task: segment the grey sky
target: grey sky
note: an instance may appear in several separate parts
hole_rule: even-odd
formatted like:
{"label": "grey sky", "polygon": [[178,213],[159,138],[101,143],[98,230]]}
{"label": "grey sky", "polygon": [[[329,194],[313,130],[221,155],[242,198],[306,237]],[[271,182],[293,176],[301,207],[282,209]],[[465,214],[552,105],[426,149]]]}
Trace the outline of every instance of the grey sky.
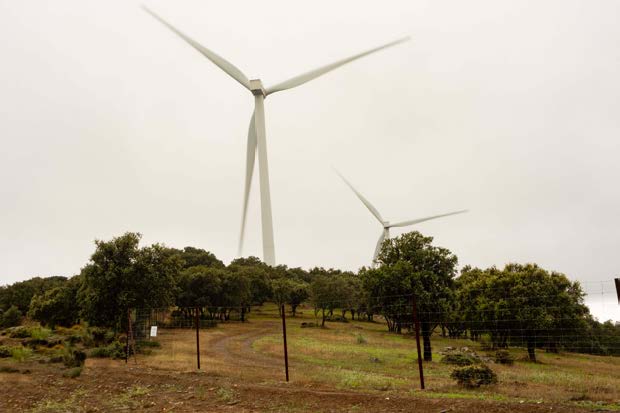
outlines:
{"label": "grey sky", "polygon": [[[617,277],[620,236],[619,150],[620,68],[619,1],[422,1],[366,2],[350,1],[293,2],[187,1],[180,2],[146,1],[149,6],[198,41],[230,60],[252,78],[259,77],[268,86],[329,62],[408,34],[412,41],[355,62],[299,88],[269,97],[266,103],[267,130],[277,261],[293,266],[321,266],[354,269],[369,263],[381,227],[329,167],[334,164],[389,220],[404,220],[468,207],[469,213],[422,224],[416,228],[457,253],[461,265],[491,266],[513,261],[533,262],[587,282],[586,289],[600,290],[599,281]],[[246,90],[130,1],[19,2],[4,0],[0,2],[0,177],[0,285],[36,275],[72,275],[88,260],[95,238],[106,239],[129,230],[143,233],[145,243],[204,247],[227,262],[235,257],[240,223],[247,128],[253,100]],[[251,198],[245,254],[261,255],[258,187],[255,181]],[[620,316],[611,296],[605,315]]]}

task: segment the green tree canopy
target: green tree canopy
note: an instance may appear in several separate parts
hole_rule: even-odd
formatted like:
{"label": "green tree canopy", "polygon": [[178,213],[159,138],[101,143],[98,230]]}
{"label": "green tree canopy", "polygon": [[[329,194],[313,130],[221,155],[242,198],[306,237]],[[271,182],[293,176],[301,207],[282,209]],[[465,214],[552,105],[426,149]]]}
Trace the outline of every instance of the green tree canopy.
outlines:
{"label": "green tree canopy", "polygon": [[430,336],[440,321],[438,315],[449,308],[453,280],[456,274],[457,257],[447,249],[431,245],[434,238],[425,236],[415,231],[384,241],[377,259],[380,267],[371,269],[362,269],[359,274],[370,297],[374,297],[372,303],[388,321],[388,327],[391,331],[400,332],[403,326],[411,326],[411,297],[415,296],[424,344],[424,358],[427,362],[432,360]]}
{"label": "green tree canopy", "polygon": [[175,296],[175,278],[181,268],[181,261],[174,251],[157,244],[147,247],[139,248],[140,234],[129,232],[110,241],[95,241],[96,249],[92,256],[89,264],[82,269],[83,284],[79,294],[79,299],[82,317],[94,325],[122,328],[126,323],[128,311],[132,308],[156,308],[173,304]]}

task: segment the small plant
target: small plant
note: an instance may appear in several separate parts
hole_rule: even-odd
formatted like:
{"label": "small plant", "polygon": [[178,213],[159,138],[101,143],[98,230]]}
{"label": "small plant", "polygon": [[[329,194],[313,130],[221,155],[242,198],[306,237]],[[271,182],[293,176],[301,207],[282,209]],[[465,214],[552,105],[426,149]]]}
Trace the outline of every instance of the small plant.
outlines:
{"label": "small plant", "polygon": [[31,357],[33,353],[31,349],[23,347],[14,347],[11,351],[11,355],[14,360],[20,362],[22,362]]}
{"label": "small plant", "polygon": [[63,355],[63,362],[66,367],[72,367],[76,368],[80,367],[84,364],[86,357],[86,353],[80,350],[71,347],[67,347]]}
{"label": "small plant", "polygon": [[75,367],[67,370],[63,373],[63,377],[74,378],[78,377],[81,375],[83,367]]}
{"label": "small plant", "polygon": [[235,394],[234,393],[231,389],[225,388],[218,388],[217,392],[216,393],[219,399],[224,402],[232,402],[234,399]]}
{"label": "small plant", "polygon": [[495,362],[499,364],[512,365],[514,362],[514,358],[510,353],[509,351],[505,350],[497,350],[495,354]]}
{"label": "small plant", "polygon": [[52,333],[50,329],[41,327],[37,327],[35,328],[31,328],[30,331],[30,337],[34,340],[47,341],[47,340],[51,334]]}
{"label": "small plant", "polygon": [[357,345],[358,344],[367,344],[367,340],[363,335],[359,334],[358,334],[356,338]]}
{"label": "small plant", "polygon": [[441,360],[442,363],[450,364],[454,365],[463,366],[469,366],[475,364],[475,360],[471,357],[465,354],[454,353],[456,354],[448,354],[444,356]]}
{"label": "small plant", "polygon": [[146,341],[140,341],[137,343],[137,347],[140,348],[161,348],[161,344],[157,341],[148,341],[144,340]]}
{"label": "small plant", "polygon": [[95,358],[108,358],[119,359],[125,357],[125,347],[120,342],[116,341],[104,347],[97,347],[90,350],[89,356]]}
{"label": "small plant", "polygon": [[9,333],[9,337],[14,338],[29,338],[31,335],[30,329],[27,328],[22,326],[23,327],[17,327],[13,329],[11,329]]}
{"label": "small plant", "polygon": [[12,356],[11,349],[10,347],[4,346],[0,346],[0,358],[7,358]]}
{"label": "small plant", "polygon": [[487,366],[482,364],[480,365],[475,365],[455,368],[450,376],[452,379],[456,380],[459,385],[472,388],[479,387],[482,385],[489,385],[497,383],[497,375]]}

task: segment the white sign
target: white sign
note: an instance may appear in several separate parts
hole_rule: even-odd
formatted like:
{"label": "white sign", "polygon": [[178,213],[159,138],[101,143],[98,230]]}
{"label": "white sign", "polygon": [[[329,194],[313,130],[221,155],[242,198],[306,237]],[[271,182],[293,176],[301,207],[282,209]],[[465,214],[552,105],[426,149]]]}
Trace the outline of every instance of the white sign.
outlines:
{"label": "white sign", "polygon": [[156,337],[157,335],[157,326],[151,326],[150,335],[150,337]]}

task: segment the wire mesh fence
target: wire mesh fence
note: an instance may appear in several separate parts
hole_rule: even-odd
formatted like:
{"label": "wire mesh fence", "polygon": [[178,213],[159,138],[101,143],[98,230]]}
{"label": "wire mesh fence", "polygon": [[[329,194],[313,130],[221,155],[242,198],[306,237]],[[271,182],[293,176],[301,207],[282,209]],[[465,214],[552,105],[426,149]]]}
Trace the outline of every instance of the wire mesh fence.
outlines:
{"label": "wire mesh fence", "polygon": [[[356,307],[341,301],[335,301],[313,305],[311,301],[293,307],[285,304],[286,325],[283,321],[282,306],[271,303],[255,306],[141,309],[131,311],[131,338],[140,350],[136,362],[152,367],[177,371],[192,371],[198,368],[211,374],[235,375],[241,379],[262,381],[285,379],[287,361],[291,367],[293,380],[330,374],[345,381],[359,372],[374,386],[372,377],[380,377],[386,369],[390,371],[392,381],[416,387],[423,370],[417,364],[421,359],[438,361],[444,348],[473,348],[492,361],[495,350],[509,349],[527,359],[533,355],[566,352],[606,355],[620,355],[620,336],[614,331],[620,327],[613,323],[595,324],[584,314],[569,311],[561,306],[549,305],[543,296],[535,305],[524,305],[526,297],[513,296],[494,302],[473,312],[464,311],[458,307],[442,307],[432,303],[414,304],[414,295],[369,297],[365,305]],[[431,368],[430,381],[437,380],[438,374],[432,372],[433,364],[424,364],[425,368]],[[288,339],[289,361],[285,359],[284,339]],[[420,342],[420,353],[416,344],[416,320]]]}

